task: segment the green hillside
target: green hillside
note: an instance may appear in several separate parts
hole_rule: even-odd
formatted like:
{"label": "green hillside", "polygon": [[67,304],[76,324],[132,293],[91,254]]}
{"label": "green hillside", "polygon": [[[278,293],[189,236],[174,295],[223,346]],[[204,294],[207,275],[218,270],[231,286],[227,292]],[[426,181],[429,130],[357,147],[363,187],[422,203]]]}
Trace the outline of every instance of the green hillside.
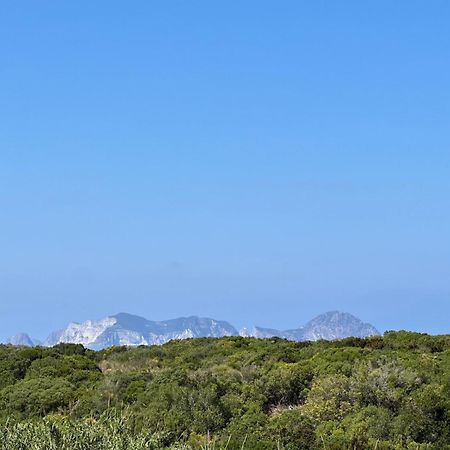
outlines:
{"label": "green hillside", "polygon": [[175,341],[162,346],[132,348],[114,347],[96,353],[77,345],[62,344],[52,348],[33,348],[0,346],[0,450],[84,449],[88,450],[131,449],[284,449],[351,450],[384,449],[450,449],[450,336],[433,336],[403,332],[391,332],[382,337],[362,339],[351,338],[332,342],[291,342],[279,339],[261,340],[237,337]]}

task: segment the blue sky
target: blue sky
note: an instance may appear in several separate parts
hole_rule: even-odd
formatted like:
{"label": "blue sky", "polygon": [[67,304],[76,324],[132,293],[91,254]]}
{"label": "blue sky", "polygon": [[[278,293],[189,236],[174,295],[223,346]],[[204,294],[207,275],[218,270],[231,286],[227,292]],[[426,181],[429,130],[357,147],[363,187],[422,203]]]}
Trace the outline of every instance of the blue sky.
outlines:
{"label": "blue sky", "polygon": [[127,311],[155,320],[197,314],[228,320],[237,326],[253,325],[287,328],[299,326],[318,313],[333,309],[351,312],[383,329],[402,328],[433,332],[449,332],[450,296],[450,5],[448,1],[250,1],[54,2],[6,1],[0,7],[0,340],[23,329],[38,338],[72,320],[82,320]]}

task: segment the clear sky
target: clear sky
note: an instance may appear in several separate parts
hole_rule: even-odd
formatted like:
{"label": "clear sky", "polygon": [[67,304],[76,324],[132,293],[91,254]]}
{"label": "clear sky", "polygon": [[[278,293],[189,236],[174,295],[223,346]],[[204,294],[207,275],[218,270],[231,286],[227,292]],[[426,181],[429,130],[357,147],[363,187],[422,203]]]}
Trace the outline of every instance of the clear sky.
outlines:
{"label": "clear sky", "polygon": [[383,330],[397,328],[450,333],[450,4],[447,0],[413,1],[138,1],[6,1],[0,7],[0,340],[21,330],[39,338],[73,320],[79,321],[124,311],[157,320],[195,314],[227,320],[238,326],[255,324],[281,328],[297,327],[319,313],[332,309],[351,312]]}

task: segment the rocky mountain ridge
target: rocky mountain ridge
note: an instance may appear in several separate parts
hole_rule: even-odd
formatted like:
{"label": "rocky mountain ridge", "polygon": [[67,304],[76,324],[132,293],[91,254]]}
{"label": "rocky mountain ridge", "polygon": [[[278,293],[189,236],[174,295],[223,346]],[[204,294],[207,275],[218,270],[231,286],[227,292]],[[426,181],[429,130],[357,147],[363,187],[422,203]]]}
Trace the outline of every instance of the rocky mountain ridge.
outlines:
{"label": "rocky mountain ridge", "polygon": [[175,339],[183,339],[201,337],[244,336],[260,338],[267,338],[276,336],[290,340],[299,341],[324,339],[333,340],[351,336],[362,337],[380,334],[372,325],[364,323],[353,315],[336,311],[332,311],[318,316],[300,328],[283,331],[269,328],[255,327],[250,332],[244,329],[239,332],[228,322],[194,316],[180,318],[163,321],[151,321],[139,316],[123,313],[97,320],[88,320],[82,323],[70,323],[66,328],[51,333],[43,343],[33,340],[25,333],[20,333],[9,340],[9,344],[27,346],[42,345],[51,347],[60,343],[77,343],[96,350],[112,346],[118,346],[159,345]]}
{"label": "rocky mountain ridge", "polygon": [[227,322],[194,316],[163,321],[151,321],[139,316],[124,313],[120,313],[97,321],[89,320],[82,323],[70,323],[67,328],[51,335],[44,341],[44,345],[51,346],[64,342],[77,343],[93,349],[99,349],[111,346],[122,345],[130,346],[163,344],[171,340],[201,337],[219,337],[237,334],[237,330]]}
{"label": "rocky mountain ridge", "polygon": [[313,341],[323,339],[329,340],[340,339],[351,336],[358,337],[366,337],[380,334],[378,330],[372,325],[364,322],[350,314],[337,311],[332,311],[322,314],[311,320],[301,328],[282,331],[274,329],[258,327],[254,327],[249,336],[260,338],[266,338],[275,336],[296,341]]}

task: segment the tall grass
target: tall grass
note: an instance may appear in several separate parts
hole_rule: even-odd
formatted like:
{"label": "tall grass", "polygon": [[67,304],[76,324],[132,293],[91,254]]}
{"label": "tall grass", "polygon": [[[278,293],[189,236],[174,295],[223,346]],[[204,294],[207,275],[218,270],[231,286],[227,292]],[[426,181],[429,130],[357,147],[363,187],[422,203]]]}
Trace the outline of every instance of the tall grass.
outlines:
{"label": "tall grass", "polygon": [[[26,422],[8,423],[0,428],[0,450],[158,450],[166,448],[167,435],[147,432],[135,432],[127,425],[126,420],[120,417],[106,417],[99,420],[87,420],[80,422],[76,422],[55,418],[46,419],[35,422]],[[182,446],[171,448],[182,450]]]}
{"label": "tall grass", "polygon": [[[92,419],[75,422],[59,417],[48,418],[33,422],[10,422],[0,426],[0,450],[228,450],[231,436],[224,445],[219,445],[207,435],[203,443],[197,443],[192,446],[185,443],[172,443],[167,434],[132,430],[124,417],[116,416],[107,416],[97,420]],[[385,450],[403,449],[412,450],[430,450],[436,448],[429,444],[411,444],[404,446],[381,446]],[[240,450],[251,450],[245,440],[239,445]],[[367,450],[377,450],[381,449],[377,440],[374,445],[369,446]],[[338,449],[334,445],[330,447],[322,440],[323,450]],[[358,447],[342,446],[339,450],[353,450]],[[274,450],[281,450],[285,448],[277,444],[273,445]]]}

